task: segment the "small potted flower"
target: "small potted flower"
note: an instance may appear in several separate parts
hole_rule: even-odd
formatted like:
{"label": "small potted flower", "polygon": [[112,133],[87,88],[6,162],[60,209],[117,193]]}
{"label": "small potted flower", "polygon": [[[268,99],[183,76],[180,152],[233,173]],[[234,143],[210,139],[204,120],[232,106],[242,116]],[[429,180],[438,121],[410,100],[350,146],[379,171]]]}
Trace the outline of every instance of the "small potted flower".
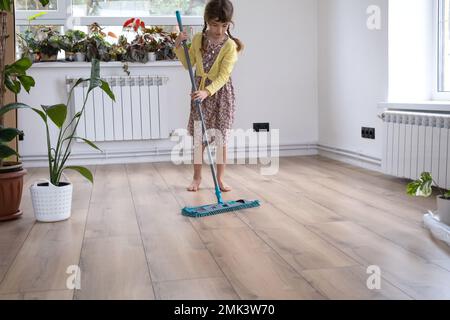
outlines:
{"label": "small potted flower", "polygon": [[103,28],[98,25],[98,23],[94,23],[89,26],[89,31],[87,39],[87,47],[86,56],[88,61],[92,61],[92,59],[97,59],[101,61],[110,61],[111,57],[109,53],[111,49],[112,45],[106,40],[107,37],[116,38],[118,37],[114,33],[110,32],[107,33],[103,32]]}
{"label": "small potted flower", "polygon": [[36,38],[38,42],[37,46],[39,51],[41,55],[41,61],[57,61],[57,55],[60,50],[61,37],[58,31],[55,30],[51,27],[42,27],[38,29],[36,34]]}
{"label": "small potted flower", "polygon": [[[85,50],[83,46],[86,35],[83,31],[79,30],[68,30],[61,38],[61,47],[65,52],[65,61],[84,61],[86,57],[82,56],[85,54]],[[80,60],[76,59],[76,53],[81,53]]]}
{"label": "small potted flower", "polygon": [[[420,177],[420,178],[412,182],[407,185],[407,194],[414,196],[428,197],[432,195],[432,188],[433,182],[437,187],[438,185],[433,179],[431,173],[427,172],[423,172]],[[440,222],[450,226],[450,190],[446,190],[438,187],[439,192],[440,190],[440,195],[437,196],[437,212]]]}
{"label": "small potted flower", "polygon": [[34,33],[30,30],[26,30],[22,33],[18,33],[18,43],[19,49],[21,53],[21,58],[28,58],[33,62],[39,62],[40,60],[39,45]]}
{"label": "small potted flower", "polygon": [[128,59],[132,61],[144,63],[148,61],[149,57],[147,49],[147,45],[144,32],[145,28],[145,22],[138,18],[129,18],[123,25],[123,30],[128,32],[129,31],[133,31],[137,34],[128,47],[127,54]]}

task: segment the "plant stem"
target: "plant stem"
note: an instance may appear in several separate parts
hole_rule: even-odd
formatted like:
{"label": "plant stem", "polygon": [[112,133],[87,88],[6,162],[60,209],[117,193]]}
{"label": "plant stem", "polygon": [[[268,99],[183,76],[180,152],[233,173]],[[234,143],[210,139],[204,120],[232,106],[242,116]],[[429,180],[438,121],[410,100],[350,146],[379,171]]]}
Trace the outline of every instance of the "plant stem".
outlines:
{"label": "plant stem", "polygon": [[[65,162],[67,161],[71,144],[73,140],[73,138],[68,140],[70,141],[68,142],[64,152],[63,158],[60,165],[59,166],[57,172],[58,179],[60,178],[62,171],[64,168]],[[83,103],[83,106],[80,112],[83,114],[89,95],[90,91],[88,91],[86,95],[85,99]],[[70,136],[74,135],[81,117],[78,117],[76,122],[73,128],[72,132]]]}
{"label": "plant stem", "polygon": [[[54,170],[57,177],[58,183],[59,181],[59,168],[60,170],[59,162],[61,151],[62,148],[64,144],[64,140],[61,141],[62,138],[64,138],[67,128],[73,123],[74,119],[73,117],[71,121],[65,128],[63,132],[62,127],[59,129],[59,133],[58,137],[57,144],[55,151],[55,165]],[[69,95],[66,104],[66,108],[68,108],[69,102],[70,101],[73,90],[73,88],[69,91]]]}
{"label": "plant stem", "polygon": [[[4,75],[6,50],[7,28],[7,12],[3,11],[0,11],[0,109],[4,107],[4,98],[5,92],[4,79]],[[0,125],[4,127],[4,117],[0,115]],[[0,159],[0,167],[2,167],[4,163],[4,159]]]}

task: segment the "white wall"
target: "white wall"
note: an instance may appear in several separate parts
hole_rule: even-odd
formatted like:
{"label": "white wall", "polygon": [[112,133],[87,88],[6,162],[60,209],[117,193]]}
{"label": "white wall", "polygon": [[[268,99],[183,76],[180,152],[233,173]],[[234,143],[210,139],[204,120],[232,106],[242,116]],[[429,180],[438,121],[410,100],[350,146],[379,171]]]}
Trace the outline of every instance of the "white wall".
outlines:
{"label": "white wall", "polygon": [[237,92],[238,106],[236,123],[238,127],[247,128],[251,126],[252,122],[270,122],[273,128],[280,128],[281,144],[287,144],[316,143],[318,139],[317,86],[317,0],[284,0],[280,1],[266,0],[234,0],[235,12],[236,33],[244,41],[246,48],[236,68],[235,76]]}
{"label": "white wall", "polygon": [[[341,149],[347,152],[359,154],[381,160],[381,133],[382,123],[378,116],[377,103],[387,100],[388,88],[388,0],[319,0],[318,9],[318,76],[319,98],[319,143],[324,146]],[[381,30],[370,31],[367,27],[366,22],[368,17],[366,10],[371,5],[378,5],[381,10]],[[376,128],[377,140],[361,139],[361,126]]]}
{"label": "white wall", "polygon": [[[318,140],[317,61],[317,0],[285,0],[281,1],[265,0],[235,0],[235,36],[241,38],[246,47],[237,64],[233,76],[237,97],[237,110],[234,128],[251,129],[254,122],[270,122],[273,129],[280,129],[280,145],[297,145],[295,153],[302,154],[301,145],[315,144]],[[34,105],[59,103],[65,101],[65,91],[64,80],[66,75],[77,76],[77,70],[72,68],[68,71],[63,68],[58,68],[53,71],[47,68],[32,68],[30,74],[36,78],[37,86],[33,88],[30,95],[20,93],[19,101],[28,102]],[[171,119],[169,129],[185,128],[188,119],[189,99],[188,94],[190,83],[187,71],[171,67],[166,71],[162,69],[152,69],[151,73],[159,72],[171,76],[172,104],[170,108]],[[45,141],[41,123],[33,120],[34,114],[20,111],[19,116],[19,127],[25,131],[25,141],[20,143],[20,152],[25,162],[41,159],[45,156]],[[167,151],[174,143],[164,140],[124,144],[124,148],[130,148],[144,156],[146,150],[158,149]],[[115,75],[121,74],[120,67],[104,69],[102,74]],[[102,149],[124,149],[119,145],[103,144]],[[145,68],[134,68],[134,74],[147,74]],[[130,151],[131,160],[137,160]],[[305,152],[317,152],[313,149]]]}

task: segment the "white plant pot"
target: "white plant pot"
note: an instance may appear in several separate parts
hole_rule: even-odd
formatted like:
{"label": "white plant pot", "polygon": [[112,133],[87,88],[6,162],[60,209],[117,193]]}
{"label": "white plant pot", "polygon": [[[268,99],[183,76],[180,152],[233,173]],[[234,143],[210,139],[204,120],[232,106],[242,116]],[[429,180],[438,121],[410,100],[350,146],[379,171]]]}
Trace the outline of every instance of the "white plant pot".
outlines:
{"label": "white plant pot", "polygon": [[440,221],[445,224],[450,226],[450,199],[445,199],[438,195],[437,200],[437,210],[438,216]]}
{"label": "white plant pot", "polygon": [[69,182],[64,183],[65,185],[58,187],[52,184],[48,181],[42,182],[35,182],[30,188],[32,202],[36,219],[41,222],[55,222],[69,219],[71,215],[71,209],[73,185]]}
{"label": "white plant pot", "polygon": [[155,62],[156,60],[156,53],[154,52],[148,52],[148,58],[149,62]]}
{"label": "white plant pot", "polygon": [[75,54],[75,61],[80,62],[84,62],[86,60],[86,56],[85,53],[77,52]]}

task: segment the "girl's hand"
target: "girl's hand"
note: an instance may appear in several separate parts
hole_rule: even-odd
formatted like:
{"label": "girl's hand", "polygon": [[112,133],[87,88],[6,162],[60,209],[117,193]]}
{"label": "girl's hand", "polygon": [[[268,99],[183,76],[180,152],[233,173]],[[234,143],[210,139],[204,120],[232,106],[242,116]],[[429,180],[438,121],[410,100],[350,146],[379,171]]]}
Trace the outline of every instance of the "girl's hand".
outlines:
{"label": "girl's hand", "polygon": [[185,31],[184,31],[180,33],[177,37],[175,41],[175,44],[176,48],[180,48],[179,47],[183,41],[187,40],[188,38],[187,32]]}
{"label": "girl's hand", "polygon": [[192,93],[191,92],[191,96],[192,100],[200,100],[201,102],[205,99],[210,96],[210,95],[209,91],[205,90],[199,90],[201,91],[196,91]]}

